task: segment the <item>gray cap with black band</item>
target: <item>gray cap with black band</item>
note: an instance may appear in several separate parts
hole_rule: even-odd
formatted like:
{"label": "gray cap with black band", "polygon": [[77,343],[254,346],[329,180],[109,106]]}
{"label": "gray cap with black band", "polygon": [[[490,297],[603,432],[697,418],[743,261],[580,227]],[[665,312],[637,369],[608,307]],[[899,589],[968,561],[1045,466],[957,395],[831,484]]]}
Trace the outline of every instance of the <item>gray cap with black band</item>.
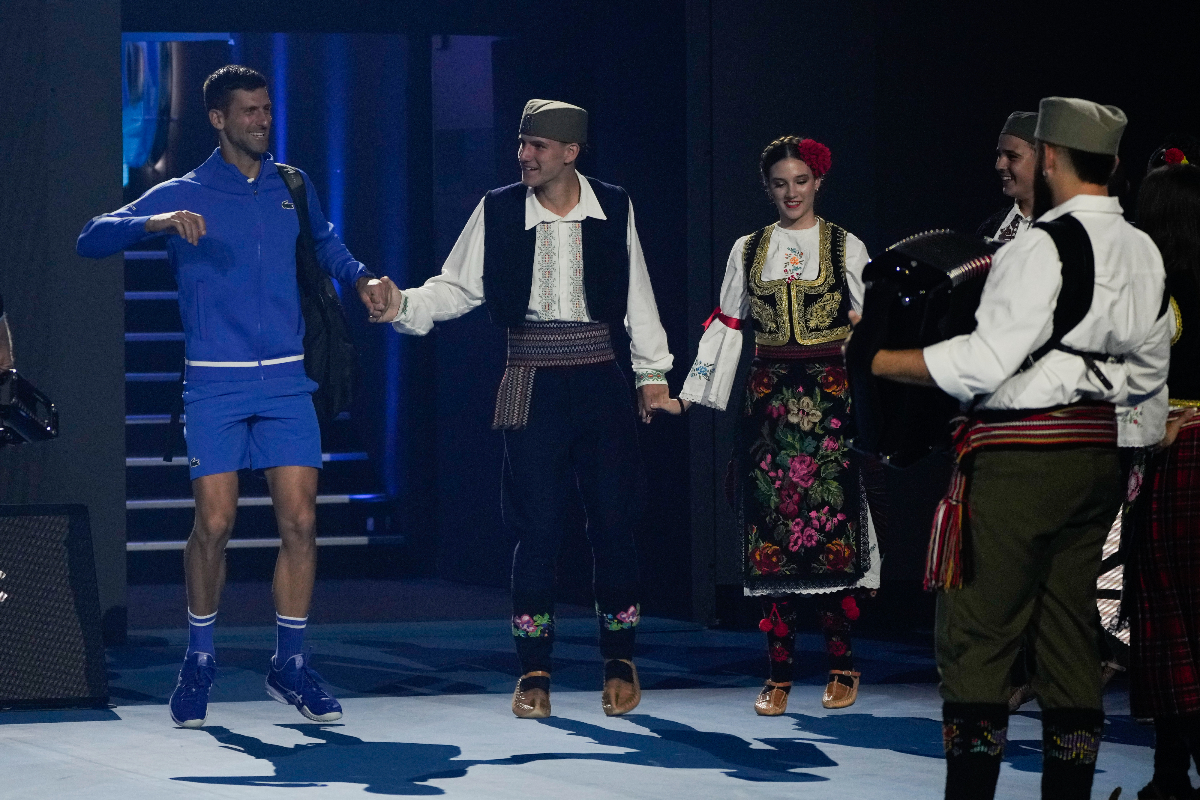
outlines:
{"label": "gray cap with black band", "polygon": [[577,106],[558,101],[534,99],[527,102],[522,115],[519,133],[569,143],[586,144],[587,138],[588,116],[586,110]]}
{"label": "gray cap with black band", "polygon": [[1033,145],[1038,118],[1037,112],[1015,111],[1007,118],[1000,135],[1011,135],[1022,139]]}

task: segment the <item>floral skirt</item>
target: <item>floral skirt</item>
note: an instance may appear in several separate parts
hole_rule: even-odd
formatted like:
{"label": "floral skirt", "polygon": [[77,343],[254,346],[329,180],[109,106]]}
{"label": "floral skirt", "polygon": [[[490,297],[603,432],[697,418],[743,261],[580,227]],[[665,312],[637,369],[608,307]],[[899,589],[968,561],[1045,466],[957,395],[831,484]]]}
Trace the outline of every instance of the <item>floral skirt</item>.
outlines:
{"label": "floral skirt", "polygon": [[829,592],[859,586],[878,587],[878,569],[871,569],[875,553],[857,455],[850,454],[849,445],[854,433],[845,371],[841,357],[780,361],[756,358],[751,367],[733,465],[738,477],[736,500],[740,530],[744,538],[743,578],[747,595]]}

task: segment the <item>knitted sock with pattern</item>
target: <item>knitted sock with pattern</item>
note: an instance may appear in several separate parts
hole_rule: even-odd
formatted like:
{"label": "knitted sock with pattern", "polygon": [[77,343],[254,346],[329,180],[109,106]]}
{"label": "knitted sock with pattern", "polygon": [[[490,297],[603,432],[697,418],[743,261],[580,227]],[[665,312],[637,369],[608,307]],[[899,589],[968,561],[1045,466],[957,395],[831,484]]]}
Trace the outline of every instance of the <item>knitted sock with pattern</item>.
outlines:
{"label": "knitted sock with pattern", "polygon": [[[817,596],[817,606],[818,624],[824,637],[829,670],[851,671],[854,667],[851,630],[853,621],[859,617],[859,611],[855,595],[849,592],[839,592]],[[840,675],[835,678],[846,685],[852,685],[852,678]]]}
{"label": "knitted sock with pattern", "polygon": [[774,682],[789,682],[793,680],[794,663],[794,651],[796,636],[796,611],[791,600],[785,597],[764,597],[762,600],[763,618],[758,627],[766,633],[769,670],[769,679]]}
{"label": "knitted sock with pattern", "polygon": [[945,800],[991,800],[994,796],[1001,763],[1006,742],[1009,712],[1006,704],[971,704],[946,702],[943,707],[943,739],[947,769]]}
{"label": "knitted sock with pattern", "polygon": [[1104,724],[1104,712],[1097,709],[1058,708],[1043,710],[1043,752],[1042,797],[1057,800],[1089,800],[1093,781],[1095,766]]}

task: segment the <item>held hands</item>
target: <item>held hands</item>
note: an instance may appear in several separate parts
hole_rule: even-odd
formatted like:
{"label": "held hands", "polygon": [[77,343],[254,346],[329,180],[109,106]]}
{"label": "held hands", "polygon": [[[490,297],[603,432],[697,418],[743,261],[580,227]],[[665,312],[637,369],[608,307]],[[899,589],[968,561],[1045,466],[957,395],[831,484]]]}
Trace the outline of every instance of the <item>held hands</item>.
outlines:
{"label": "held hands", "polygon": [[356,281],[355,287],[362,302],[368,311],[369,319],[373,322],[378,322],[388,307],[389,293],[389,286],[393,285],[387,275],[380,279],[363,276]]}
{"label": "held hands", "polygon": [[670,398],[668,386],[664,384],[645,384],[638,390],[639,402],[639,416],[644,423],[649,424],[655,414],[661,411],[673,415],[680,415],[692,404],[688,401]]}
{"label": "held hands", "polygon": [[1166,427],[1165,435],[1158,445],[1159,448],[1164,449],[1169,448],[1175,441],[1183,425],[1190,421],[1196,416],[1198,409],[1194,408],[1187,408],[1180,412],[1170,414]]}
{"label": "held hands", "polygon": [[395,320],[400,310],[402,303],[403,294],[389,277],[384,276],[378,280],[371,282],[379,284],[382,297],[382,306],[374,307],[368,304],[369,317],[370,321],[376,323],[387,323]]}
{"label": "held hands", "polygon": [[194,246],[198,244],[199,239],[206,235],[206,224],[204,218],[199,214],[183,210],[150,216],[145,223],[145,230],[149,233],[155,233],[170,231],[180,236]]}

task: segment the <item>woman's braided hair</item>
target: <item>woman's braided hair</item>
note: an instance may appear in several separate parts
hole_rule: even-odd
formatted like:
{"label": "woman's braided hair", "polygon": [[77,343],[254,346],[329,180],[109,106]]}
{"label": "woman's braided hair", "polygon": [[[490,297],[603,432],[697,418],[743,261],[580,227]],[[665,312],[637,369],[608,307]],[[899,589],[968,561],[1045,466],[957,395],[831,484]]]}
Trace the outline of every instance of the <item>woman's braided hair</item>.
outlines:
{"label": "woman's braided hair", "polygon": [[760,174],[764,186],[766,187],[770,170],[776,163],[786,158],[795,158],[807,164],[812,171],[814,178],[822,178],[831,168],[831,153],[826,146],[812,139],[788,135],[773,140],[764,150],[760,158]]}

